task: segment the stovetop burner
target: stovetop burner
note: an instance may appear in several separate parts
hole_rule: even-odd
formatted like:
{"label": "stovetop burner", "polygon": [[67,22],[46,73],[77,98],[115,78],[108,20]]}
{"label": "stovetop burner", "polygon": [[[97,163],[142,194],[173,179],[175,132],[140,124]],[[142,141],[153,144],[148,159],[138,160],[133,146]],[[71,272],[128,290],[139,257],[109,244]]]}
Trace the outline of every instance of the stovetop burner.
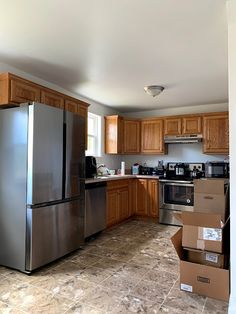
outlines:
{"label": "stovetop burner", "polygon": [[170,180],[183,181],[188,181],[192,180],[196,178],[200,178],[205,176],[205,172],[204,163],[187,163],[169,162],[171,163],[167,163],[166,174],[165,180],[166,179]]}

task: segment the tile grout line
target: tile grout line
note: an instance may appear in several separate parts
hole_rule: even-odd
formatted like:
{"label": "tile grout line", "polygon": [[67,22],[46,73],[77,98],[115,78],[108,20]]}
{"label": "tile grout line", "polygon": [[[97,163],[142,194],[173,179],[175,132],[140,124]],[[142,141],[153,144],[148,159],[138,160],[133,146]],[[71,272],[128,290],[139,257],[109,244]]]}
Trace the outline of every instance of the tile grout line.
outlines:
{"label": "tile grout line", "polygon": [[205,313],[204,312],[207,300],[207,296],[203,305],[203,308],[201,313]]}

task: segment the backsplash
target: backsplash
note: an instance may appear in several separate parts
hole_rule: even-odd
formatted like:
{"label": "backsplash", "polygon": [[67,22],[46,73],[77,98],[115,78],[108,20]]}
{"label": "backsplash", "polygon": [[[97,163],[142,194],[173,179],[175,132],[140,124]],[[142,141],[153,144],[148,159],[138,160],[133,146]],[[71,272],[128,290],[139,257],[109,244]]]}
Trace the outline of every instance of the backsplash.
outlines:
{"label": "backsplash", "polygon": [[126,168],[131,168],[132,164],[136,162],[142,164],[146,162],[147,166],[153,167],[157,166],[158,160],[163,160],[165,165],[168,162],[198,162],[217,161],[221,161],[229,157],[226,155],[207,155],[202,153],[202,143],[196,143],[192,144],[168,144],[168,155],[135,155],[131,156],[131,155],[122,156],[122,158],[126,163]]}
{"label": "backsplash", "polygon": [[97,163],[99,164],[104,163],[107,167],[111,169],[115,169],[120,168],[121,161],[125,161],[126,165],[126,169],[129,169],[136,162],[143,165],[145,162],[148,166],[153,167],[157,166],[158,160],[163,160],[165,165],[168,162],[202,162],[204,163],[208,161],[222,161],[228,158],[228,155],[208,155],[202,153],[202,143],[196,143],[192,144],[168,144],[168,155],[105,155],[101,158],[97,158]]}

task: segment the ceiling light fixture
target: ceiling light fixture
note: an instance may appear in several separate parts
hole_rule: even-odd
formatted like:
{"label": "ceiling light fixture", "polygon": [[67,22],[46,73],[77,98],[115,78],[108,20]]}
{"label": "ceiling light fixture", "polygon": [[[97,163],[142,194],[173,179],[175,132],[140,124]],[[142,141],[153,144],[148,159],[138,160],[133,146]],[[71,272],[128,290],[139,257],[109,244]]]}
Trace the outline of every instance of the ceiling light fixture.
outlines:
{"label": "ceiling light fixture", "polygon": [[160,94],[164,89],[164,87],[156,85],[149,85],[151,86],[146,86],[144,87],[144,91],[149,95],[153,97],[154,97]]}

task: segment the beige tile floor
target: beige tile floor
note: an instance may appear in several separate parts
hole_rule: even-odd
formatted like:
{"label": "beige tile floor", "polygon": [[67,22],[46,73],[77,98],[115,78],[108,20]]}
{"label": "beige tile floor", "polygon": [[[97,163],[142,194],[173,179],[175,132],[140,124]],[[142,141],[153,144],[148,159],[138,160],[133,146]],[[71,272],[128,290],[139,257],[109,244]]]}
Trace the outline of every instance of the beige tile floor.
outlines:
{"label": "beige tile floor", "polygon": [[180,291],[178,283],[178,259],[170,241],[170,237],[176,231],[176,227],[160,225],[151,222],[131,220],[102,233],[96,237],[87,241],[85,247],[54,263],[45,267],[29,276],[0,266],[0,313],[10,313],[14,314],[27,313],[68,313],[98,314],[133,313],[202,313],[207,314],[214,313],[227,313],[228,304],[202,296]]}

